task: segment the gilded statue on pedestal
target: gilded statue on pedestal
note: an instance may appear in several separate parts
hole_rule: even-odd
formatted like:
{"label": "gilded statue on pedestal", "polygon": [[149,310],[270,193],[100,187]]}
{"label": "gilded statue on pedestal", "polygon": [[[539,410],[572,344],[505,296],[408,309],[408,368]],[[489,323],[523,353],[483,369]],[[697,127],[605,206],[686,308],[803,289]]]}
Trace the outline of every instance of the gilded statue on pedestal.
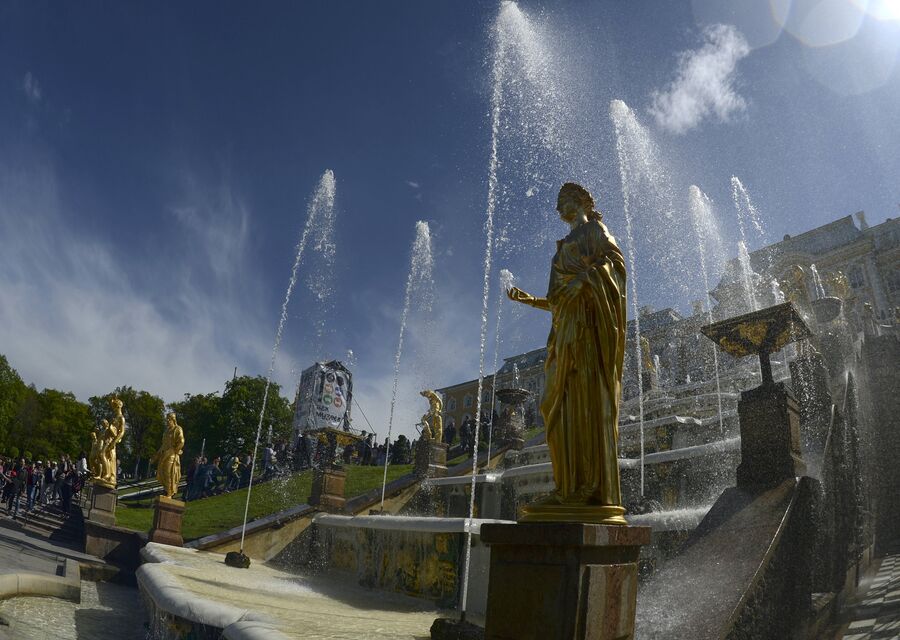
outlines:
{"label": "gilded statue on pedestal", "polygon": [[429,400],[430,405],[429,412],[422,416],[423,433],[423,437],[438,443],[442,442],[443,436],[443,419],[442,415],[443,403],[441,398],[434,390],[424,390],[419,393]]}
{"label": "gilded statue on pedestal", "polygon": [[114,414],[112,423],[104,419],[97,431],[91,433],[92,443],[89,466],[93,482],[98,485],[113,489],[117,487],[117,469],[116,446],[123,439],[125,431],[125,419],[122,411],[123,403],[118,397],[112,397],[109,402]]}
{"label": "gilded statue on pedestal", "polygon": [[151,459],[152,462],[157,464],[157,479],[163,488],[163,495],[170,500],[177,491],[181,476],[180,462],[185,440],[182,428],[178,423],[174,412],[169,412],[167,416],[167,428],[163,435],[161,446]]}
{"label": "gilded statue on pedestal", "polygon": [[565,521],[623,525],[625,509],[622,505],[617,455],[618,419],[626,336],[626,273],[623,255],[595,207],[591,194],[579,184],[565,183],[559,193],[557,208],[561,218],[572,229],[558,244],[552,263],[547,298],[538,298],[514,287],[507,292],[511,299],[552,313],[552,326],[548,339],[545,367],[546,385],[541,407],[551,459],[556,490],[549,498],[523,508],[522,521]]}

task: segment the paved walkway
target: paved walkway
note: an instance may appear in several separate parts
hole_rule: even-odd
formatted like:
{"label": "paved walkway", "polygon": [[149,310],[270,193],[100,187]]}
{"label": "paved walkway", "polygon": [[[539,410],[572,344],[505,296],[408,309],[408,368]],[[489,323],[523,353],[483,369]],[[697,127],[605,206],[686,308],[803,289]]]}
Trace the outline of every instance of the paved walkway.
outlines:
{"label": "paved walkway", "polygon": [[846,640],[883,640],[900,638],[900,547],[895,546],[895,551],[883,558],[877,572],[868,589],[858,600],[848,616],[849,624],[845,624],[842,631],[837,637]]}

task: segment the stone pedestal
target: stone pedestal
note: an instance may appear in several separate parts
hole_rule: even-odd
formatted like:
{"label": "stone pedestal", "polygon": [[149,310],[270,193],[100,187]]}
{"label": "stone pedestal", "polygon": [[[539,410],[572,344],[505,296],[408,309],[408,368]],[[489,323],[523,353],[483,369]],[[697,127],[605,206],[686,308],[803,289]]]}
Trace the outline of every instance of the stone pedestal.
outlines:
{"label": "stone pedestal", "polygon": [[149,541],[180,547],[183,546],[182,527],[182,521],[185,508],[184,502],[163,496],[159,496],[154,501],[154,514],[153,525],[149,533]]}
{"label": "stone pedestal", "polygon": [[92,486],[91,504],[88,516],[89,520],[105,525],[112,526],[116,524],[115,512],[117,501],[117,489],[94,484]]}
{"label": "stone pedestal", "polygon": [[447,474],[447,468],[446,464],[449,445],[442,443],[429,440],[423,437],[419,439],[416,448],[414,473],[421,478],[428,478],[445,477]]}
{"label": "stone pedestal", "polygon": [[798,404],[794,396],[784,383],[769,383],[742,393],[738,404],[741,438],[741,462],[737,470],[737,485],[739,489],[754,493],[773,488],[785,480],[805,475],[806,466],[802,459],[800,443],[800,413]]}
{"label": "stone pedestal", "polygon": [[338,467],[326,467],[314,470],[312,489],[308,504],[324,511],[339,512],[343,510],[346,501],[344,495],[346,476],[346,472]]}
{"label": "stone pedestal", "polygon": [[504,640],[526,638],[546,640],[625,640],[633,638],[638,578],[638,562],[640,547],[651,542],[651,527],[619,526],[567,523],[522,523],[518,524],[482,524],[481,541],[491,547],[491,559],[485,633],[486,640]]}

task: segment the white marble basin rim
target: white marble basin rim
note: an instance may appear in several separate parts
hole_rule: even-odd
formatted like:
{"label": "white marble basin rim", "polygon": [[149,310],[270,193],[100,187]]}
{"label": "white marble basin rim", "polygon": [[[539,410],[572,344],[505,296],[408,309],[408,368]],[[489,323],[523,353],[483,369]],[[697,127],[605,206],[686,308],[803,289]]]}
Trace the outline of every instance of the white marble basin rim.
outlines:
{"label": "white marble basin rim", "polygon": [[[467,531],[468,518],[411,517],[382,515],[370,516],[346,516],[330,514],[319,514],[312,521],[318,526],[323,526],[421,532],[432,533],[462,533]],[[473,534],[480,535],[480,525],[489,523],[510,524],[515,524],[511,521],[494,519],[480,519],[476,518],[471,520],[472,525],[471,530]]]}

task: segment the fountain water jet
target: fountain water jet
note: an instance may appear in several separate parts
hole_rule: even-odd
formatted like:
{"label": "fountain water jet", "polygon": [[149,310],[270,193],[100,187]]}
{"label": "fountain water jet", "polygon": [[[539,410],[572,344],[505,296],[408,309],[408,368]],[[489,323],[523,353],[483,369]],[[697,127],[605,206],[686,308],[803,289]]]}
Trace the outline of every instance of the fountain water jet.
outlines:
{"label": "fountain water jet", "polygon": [[[691,218],[693,222],[698,245],[698,252],[707,300],[707,311],[709,324],[713,324],[712,307],[712,302],[709,283],[709,272],[707,262],[706,248],[709,244],[709,233],[714,220],[711,203],[705,194],[696,185],[691,185],[689,189]],[[724,434],[724,428],[718,356],[716,346],[712,343],[713,362],[714,362],[720,433]]]}
{"label": "fountain water jet", "polygon": [[749,242],[747,234],[747,227],[750,226],[755,230],[759,238],[765,239],[765,231],[758,212],[750,199],[748,191],[738,177],[733,175],[731,178],[732,190],[732,197],[737,215],[738,222],[741,239],[745,246],[749,246]]}
{"label": "fountain water jet", "polygon": [[632,200],[630,166],[629,159],[625,145],[625,129],[634,115],[622,100],[613,100],[610,104],[610,115],[616,131],[616,143],[623,196],[623,210],[626,228],[626,236],[628,244],[629,279],[631,286],[631,303],[635,329],[634,352],[634,360],[636,364],[640,431],[640,495],[645,496],[645,472],[644,465],[645,451],[643,381],[643,369],[640,336],[640,315],[637,288],[637,278],[635,264],[635,245],[632,227],[632,218],[630,204]]}
{"label": "fountain water jet", "polygon": [[[288,305],[296,282],[299,268],[310,235],[324,221],[330,221],[333,228],[335,189],[336,183],[332,170],[326,170],[321,177],[307,209],[307,219],[297,245],[296,254],[282,307],[279,321],[276,331],[269,369],[267,375],[251,461],[252,468],[256,467],[256,456],[271,382],[287,316]],[[253,473],[250,473],[240,540],[240,554],[243,555],[243,550],[247,520],[253,484]]]}
{"label": "fountain water jet", "polygon": [[745,292],[746,297],[750,312],[758,310],[759,306],[756,294],[753,269],[750,263],[750,259],[748,251],[744,241],[738,241],[738,264],[742,286]]}
{"label": "fountain water jet", "polygon": [[492,439],[494,423],[493,418],[494,414],[497,385],[496,375],[498,363],[500,344],[502,311],[507,292],[514,284],[514,276],[508,269],[501,269],[499,275],[499,281],[500,281],[496,314],[495,337],[493,365],[494,377],[492,385],[492,389],[490,411],[490,423],[488,439],[488,452],[489,460],[492,446]]}
{"label": "fountain water jet", "polygon": [[425,291],[428,295],[416,297],[424,303],[426,314],[430,309],[431,298],[430,294],[433,287],[433,252],[430,228],[427,222],[419,220],[416,224],[416,234],[412,247],[409,270],[406,283],[397,347],[394,360],[394,375],[390,408],[381,499],[381,509],[383,510],[385,497],[388,468],[390,461],[390,446],[400,372],[400,366],[408,318],[413,294],[418,291]]}

